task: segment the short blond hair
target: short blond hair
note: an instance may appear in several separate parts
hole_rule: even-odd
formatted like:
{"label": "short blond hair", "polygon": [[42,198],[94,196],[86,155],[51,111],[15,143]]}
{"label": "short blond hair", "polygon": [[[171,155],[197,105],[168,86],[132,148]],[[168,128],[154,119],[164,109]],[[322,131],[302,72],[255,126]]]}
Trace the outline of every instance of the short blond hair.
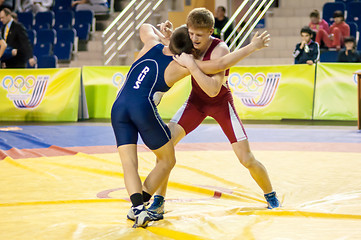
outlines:
{"label": "short blond hair", "polygon": [[192,27],[197,28],[202,28],[213,29],[215,21],[212,12],[205,8],[195,8],[188,14],[186,23],[188,28]]}

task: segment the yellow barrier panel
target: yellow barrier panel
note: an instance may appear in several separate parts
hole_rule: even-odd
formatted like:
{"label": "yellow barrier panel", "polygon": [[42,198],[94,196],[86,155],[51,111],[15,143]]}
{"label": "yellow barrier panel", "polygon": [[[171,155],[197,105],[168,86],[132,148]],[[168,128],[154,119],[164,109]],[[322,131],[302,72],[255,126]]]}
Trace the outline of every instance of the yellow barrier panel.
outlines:
{"label": "yellow barrier panel", "polygon": [[[84,83],[87,101],[87,104],[90,118],[110,118],[111,108],[118,92],[124,84],[128,72],[130,68],[129,66],[103,67],[105,66],[95,67],[83,67],[82,72],[82,76]],[[164,118],[170,119],[182,105],[187,98],[189,94],[191,86],[190,85],[190,77],[188,77],[174,85],[163,97],[162,101],[158,107],[159,114]]]}
{"label": "yellow barrier panel", "polygon": [[80,85],[80,80],[81,68],[65,68],[63,69],[15,69],[17,70],[7,69],[1,70],[0,101],[0,121],[77,121],[78,117],[78,112]]}
{"label": "yellow barrier panel", "polygon": [[317,73],[316,90],[314,112],[314,119],[319,120],[357,120],[357,76],[354,74],[357,70],[361,70],[361,63],[323,63],[317,65]]}
{"label": "yellow barrier panel", "polygon": [[229,85],[232,91],[236,108],[241,119],[270,119],[274,120],[289,119],[312,119],[313,96],[314,84],[315,66],[303,65],[288,65],[286,66],[273,66],[235,67],[231,68],[229,79]]}

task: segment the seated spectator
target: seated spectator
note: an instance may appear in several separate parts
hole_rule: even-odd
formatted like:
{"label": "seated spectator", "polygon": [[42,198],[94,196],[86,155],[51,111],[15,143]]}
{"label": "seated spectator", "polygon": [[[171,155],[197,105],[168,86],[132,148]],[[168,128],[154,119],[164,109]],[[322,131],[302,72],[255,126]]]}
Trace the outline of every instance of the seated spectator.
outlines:
{"label": "seated spectator", "polygon": [[109,7],[108,2],[107,0],[77,0],[72,2],[72,7],[75,7],[75,11],[84,10],[91,10],[95,13],[93,14],[105,13],[109,11]]}
{"label": "seated spectator", "polygon": [[361,62],[361,57],[360,53],[356,50],[356,42],[354,37],[352,35],[351,37],[347,37],[344,39],[345,49],[339,52],[338,58],[338,62]]}
{"label": "seated spectator", "polygon": [[338,10],[334,12],[334,23],[331,25],[329,33],[322,29],[319,29],[319,30],[316,36],[316,42],[320,45],[322,40],[328,48],[335,48],[338,52],[344,44],[344,38],[350,36],[350,28],[348,24],[344,21],[344,16],[342,12]]}
{"label": "seated spectator", "polygon": [[3,8],[13,9],[13,1],[11,0],[0,0],[0,10],[5,9]]}
{"label": "seated spectator", "polygon": [[310,21],[309,26],[313,31],[314,32],[313,36],[313,40],[315,40],[315,38],[320,28],[324,30],[328,33],[329,33],[329,26],[327,22],[323,19],[321,21],[320,16],[320,15],[319,11],[315,9],[310,14]]}
{"label": "seated spectator", "polygon": [[311,65],[319,60],[319,45],[311,39],[312,37],[313,32],[310,27],[306,26],[302,28],[300,32],[302,40],[301,43],[298,43],[294,52],[293,51],[293,55],[295,59],[295,64],[303,64],[307,63],[307,64]]}
{"label": "seated spectator", "polygon": [[[225,16],[226,11],[225,7],[221,6],[219,6],[216,11],[215,18],[214,31],[212,35],[213,36],[217,38],[221,39],[221,31],[225,25],[226,25],[229,20],[228,17]],[[233,30],[233,24],[231,24],[225,32],[224,35],[224,39],[221,40],[226,40]],[[230,43],[229,41],[228,44]]]}
{"label": "seated spectator", "polygon": [[53,5],[53,0],[21,0],[21,2],[17,9],[20,12],[26,12],[30,11],[34,13],[35,14],[39,12],[45,12],[50,10]]}

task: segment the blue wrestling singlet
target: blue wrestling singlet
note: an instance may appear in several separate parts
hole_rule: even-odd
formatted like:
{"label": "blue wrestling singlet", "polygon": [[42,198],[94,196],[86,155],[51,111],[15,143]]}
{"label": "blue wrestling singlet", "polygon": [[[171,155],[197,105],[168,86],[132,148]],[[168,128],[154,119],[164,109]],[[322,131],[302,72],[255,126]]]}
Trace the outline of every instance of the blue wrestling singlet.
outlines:
{"label": "blue wrestling singlet", "polygon": [[171,137],[170,131],[159,115],[156,106],[160,100],[159,96],[170,89],[165,82],[164,77],[164,73],[166,68],[173,59],[173,57],[164,55],[162,51],[164,47],[161,43],[152,48],[138,60],[133,63],[127,75],[126,80],[117,97],[113,105],[111,113],[111,120],[118,147],[127,144],[136,144],[138,139],[138,132],[145,144],[152,150],[158,149],[167,143]]}

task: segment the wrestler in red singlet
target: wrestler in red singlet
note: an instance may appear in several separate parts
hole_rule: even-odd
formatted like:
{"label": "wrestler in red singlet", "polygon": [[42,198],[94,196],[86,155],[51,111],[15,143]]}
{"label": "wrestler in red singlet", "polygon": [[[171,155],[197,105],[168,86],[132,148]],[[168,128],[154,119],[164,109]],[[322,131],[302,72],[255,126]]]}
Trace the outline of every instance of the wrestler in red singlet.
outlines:
{"label": "wrestler in red singlet", "polygon": [[[219,124],[231,143],[241,141],[247,139],[247,136],[233,104],[233,98],[230,90],[227,81],[223,84],[218,95],[214,97],[210,97],[202,90],[193,77],[192,78],[192,90],[188,99],[177,112],[171,121],[180,125],[185,131],[188,134],[201,124],[202,121],[208,116],[213,117]],[[220,39],[214,38],[210,46],[207,50],[203,58],[203,61],[210,60],[211,54],[214,49],[221,41]],[[229,68],[226,72],[225,76],[229,76]]]}

